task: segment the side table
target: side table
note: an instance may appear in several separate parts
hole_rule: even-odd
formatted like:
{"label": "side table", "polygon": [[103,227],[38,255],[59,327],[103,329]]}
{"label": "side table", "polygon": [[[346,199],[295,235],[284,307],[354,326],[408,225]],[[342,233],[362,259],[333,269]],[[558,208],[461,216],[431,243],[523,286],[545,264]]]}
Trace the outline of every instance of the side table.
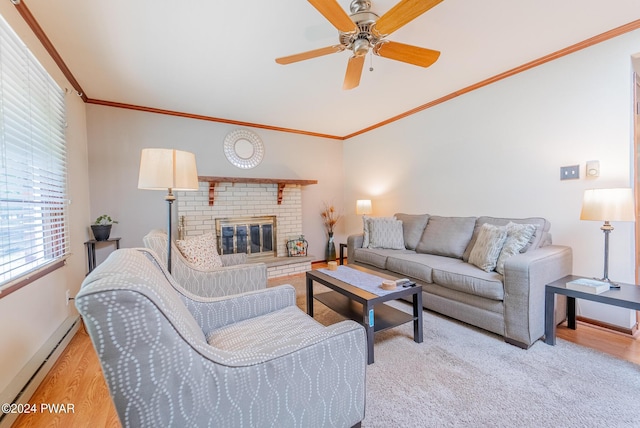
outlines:
{"label": "side table", "polygon": [[114,244],[115,242],[116,249],[120,249],[120,237],[115,238],[111,238],[106,240],[99,241],[95,240],[89,240],[84,243],[86,247],[87,254],[88,270],[87,275],[96,267],[96,243],[110,243]]}
{"label": "side table", "polygon": [[347,244],[341,243],[339,245],[339,263],[340,265],[344,265],[344,249],[347,248]]}
{"label": "side table", "polygon": [[576,329],[576,320],[575,299],[578,298],[635,310],[640,310],[640,286],[632,284],[628,284],[620,283],[620,289],[612,289],[599,294],[595,294],[569,289],[566,287],[566,283],[573,280],[579,279],[584,277],[570,275],[546,285],[545,290],[545,343],[551,345],[555,345],[556,341],[556,326],[554,317],[555,305],[555,294],[559,294],[567,296],[567,318],[568,328],[572,329]]}

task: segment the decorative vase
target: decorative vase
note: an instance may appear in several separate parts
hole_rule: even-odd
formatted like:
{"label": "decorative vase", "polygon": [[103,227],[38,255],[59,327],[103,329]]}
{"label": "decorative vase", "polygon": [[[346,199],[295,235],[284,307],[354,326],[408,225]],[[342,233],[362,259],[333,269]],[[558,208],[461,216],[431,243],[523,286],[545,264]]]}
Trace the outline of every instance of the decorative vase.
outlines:
{"label": "decorative vase", "polygon": [[91,227],[94,237],[96,241],[105,241],[109,239],[110,234],[112,226],[111,224],[107,225],[91,225]]}
{"label": "decorative vase", "polygon": [[333,232],[328,233],[329,237],[325,253],[325,257],[326,261],[335,261],[336,259],[336,251],[335,244],[333,238]]}

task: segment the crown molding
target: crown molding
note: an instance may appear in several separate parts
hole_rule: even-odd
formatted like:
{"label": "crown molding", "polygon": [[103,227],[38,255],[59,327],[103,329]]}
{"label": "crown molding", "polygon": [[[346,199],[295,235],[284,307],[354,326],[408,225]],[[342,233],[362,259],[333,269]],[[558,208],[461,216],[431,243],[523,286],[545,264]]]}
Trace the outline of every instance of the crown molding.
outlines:
{"label": "crown molding", "polygon": [[20,14],[38,38],[70,83],[86,103],[134,110],[147,112],[236,125],[296,134],[339,140],[346,140],[392,123],[450,100],[483,87],[578,51],[624,34],[640,28],[640,20],[633,21],[537,59],[456,91],[444,96],[345,136],[339,136],[308,131],[247,122],[149,107],[89,98],[83,90],[23,1],[13,2]]}

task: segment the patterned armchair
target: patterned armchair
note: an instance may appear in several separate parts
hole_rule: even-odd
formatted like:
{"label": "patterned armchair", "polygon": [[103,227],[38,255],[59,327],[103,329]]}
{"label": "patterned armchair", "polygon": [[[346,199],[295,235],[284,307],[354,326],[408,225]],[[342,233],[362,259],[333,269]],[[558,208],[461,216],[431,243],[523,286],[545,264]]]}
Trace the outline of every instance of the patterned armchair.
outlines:
{"label": "patterned armchair", "polygon": [[325,327],[296,307],[294,287],[285,285],[226,298],[204,298],[190,294],[176,283],[154,253],[146,249],[121,249],[116,251],[86,277],[75,301],[99,357],[104,375],[122,425],[126,427],[262,427],[340,427],[359,426],[364,417],[367,350],[364,329],[354,321],[344,321]]}
{"label": "patterned armchair", "polygon": [[[265,263],[246,263],[247,254],[240,254],[220,255],[224,267],[211,270],[203,270],[191,264],[188,260],[184,258],[174,242],[172,242],[172,270],[171,274],[178,283],[189,292],[204,297],[214,297],[227,296],[267,288],[267,269]],[[154,229],[143,238],[144,245],[155,252],[166,265],[167,255],[167,234],[162,230]]]}

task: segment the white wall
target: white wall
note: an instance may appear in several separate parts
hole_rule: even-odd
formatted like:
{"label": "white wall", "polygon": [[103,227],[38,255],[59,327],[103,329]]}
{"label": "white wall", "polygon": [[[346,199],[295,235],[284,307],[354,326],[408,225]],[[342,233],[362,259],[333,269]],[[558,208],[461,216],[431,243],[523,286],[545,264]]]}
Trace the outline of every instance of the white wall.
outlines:
{"label": "white wall", "polygon": [[[166,192],[142,190],[137,189],[140,154],[141,148],[152,147],[174,148],[193,152],[196,156],[199,176],[311,179],[319,180],[317,185],[302,186],[303,232],[309,243],[309,254],[315,256],[315,260],[324,259],[324,246],[327,240],[320,216],[323,201],[334,201],[341,209],[343,186],[342,141],[260,129],[252,129],[263,141],[265,153],[262,163],[253,169],[245,170],[234,167],[223,154],[223,143],[226,135],[239,126],[96,105],[87,105],[91,201],[91,218],[106,213],[121,222],[113,227],[112,235],[122,237],[121,246],[126,247],[142,246],[142,238],[152,228],[166,228],[167,216],[167,203],[163,200]],[[98,254],[98,262],[111,249],[104,249],[104,254]],[[177,221],[176,209],[173,217]]]}
{"label": "white wall", "polygon": [[[354,212],[356,199],[371,198],[375,215],[390,215],[396,212],[427,213],[438,215],[519,217],[542,216],[550,220],[554,243],[572,246],[574,253],[574,273],[587,276],[603,276],[603,236],[599,223],[579,220],[583,189],[598,187],[631,186],[633,182],[633,136],[631,55],[640,51],[640,31],[637,30],[469,93],[384,127],[350,139],[344,144],[345,186],[345,206],[353,207],[347,223],[348,233],[359,232],[362,223]],[[634,223],[617,223],[611,237],[609,274],[612,279],[634,283]],[[635,321],[635,315],[629,311],[581,301],[580,308],[585,316],[629,328]],[[560,166],[581,164],[580,180],[559,181]],[[598,179],[585,179],[585,162],[598,159],[602,168]]]}
{"label": "white wall", "polygon": [[[89,204],[85,106],[81,99],[74,94],[69,94],[66,99],[67,117],[68,183],[70,196],[72,203],[69,208],[69,226],[71,255],[66,266],[0,299],[0,324],[2,328],[0,335],[0,390],[2,398],[7,394],[13,394],[23,388],[14,379],[27,363],[40,349],[67,318],[78,316],[72,301],[67,307],[65,293],[68,288],[72,296],[76,294],[84,277],[86,265],[83,241],[87,240],[86,227],[89,216]],[[0,2],[0,12],[62,88],[71,88],[49,56],[38,42],[10,2]]]}

